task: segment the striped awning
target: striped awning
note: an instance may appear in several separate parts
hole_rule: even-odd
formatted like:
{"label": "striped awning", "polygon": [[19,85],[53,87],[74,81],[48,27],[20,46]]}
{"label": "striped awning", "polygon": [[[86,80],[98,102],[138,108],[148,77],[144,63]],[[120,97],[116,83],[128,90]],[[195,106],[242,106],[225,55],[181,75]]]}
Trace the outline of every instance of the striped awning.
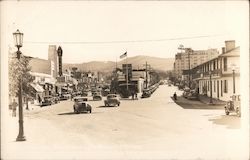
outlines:
{"label": "striped awning", "polygon": [[43,87],[38,84],[31,83],[30,85],[38,92],[40,92],[40,93],[44,92],[44,91]]}

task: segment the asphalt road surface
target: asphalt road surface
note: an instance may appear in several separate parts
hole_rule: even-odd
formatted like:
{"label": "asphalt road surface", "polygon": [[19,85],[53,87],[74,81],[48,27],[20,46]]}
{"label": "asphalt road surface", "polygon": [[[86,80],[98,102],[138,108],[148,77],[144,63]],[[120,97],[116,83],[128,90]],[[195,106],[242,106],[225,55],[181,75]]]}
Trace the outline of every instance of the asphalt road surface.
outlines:
{"label": "asphalt road surface", "polygon": [[247,155],[244,134],[241,128],[240,118],[233,115],[229,116],[225,116],[224,111],[216,109],[184,109],[178,105],[170,98],[176,90],[179,95],[182,93],[175,87],[170,87],[166,85],[161,85],[150,98],[135,100],[121,100],[121,105],[118,107],[105,107],[103,101],[89,101],[93,108],[91,114],[87,113],[77,114],[73,114],[73,102],[68,100],[52,106],[35,109],[31,111],[25,111],[24,130],[28,141],[22,142],[15,142],[17,132],[17,123],[10,123],[16,125],[9,127],[13,133],[9,132],[7,137],[4,141],[5,148],[2,153],[3,158],[8,159],[200,159],[245,159]]}

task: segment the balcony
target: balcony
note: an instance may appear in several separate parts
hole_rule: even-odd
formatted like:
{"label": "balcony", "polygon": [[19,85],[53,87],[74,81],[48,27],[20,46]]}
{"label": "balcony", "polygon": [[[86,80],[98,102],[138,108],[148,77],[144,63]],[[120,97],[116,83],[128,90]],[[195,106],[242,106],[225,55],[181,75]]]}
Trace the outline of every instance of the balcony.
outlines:
{"label": "balcony", "polygon": [[[209,71],[205,72],[192,74],[193,79],[201,78],[205,77],[209,77],[210,75]],[[212,69],[211,74],[212,78],[214,76],[221,76],[222,74],[222,70],[220,69],[216,69],[218,70],[213,70]]]}

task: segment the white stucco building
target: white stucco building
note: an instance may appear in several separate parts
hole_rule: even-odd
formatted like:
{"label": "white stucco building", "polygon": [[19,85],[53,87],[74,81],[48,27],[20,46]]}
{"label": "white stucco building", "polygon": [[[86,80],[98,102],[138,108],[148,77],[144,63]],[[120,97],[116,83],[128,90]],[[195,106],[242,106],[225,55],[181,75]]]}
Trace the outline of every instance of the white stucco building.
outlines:
{"label": "white stucco building", "polygon": [[[222,54],[193,68],[192,69],[192,77],[195,82],[196,80],[199,90],[199,94],[204,94],[208,96],[208,97],[213,96],[211,97],[226,101],[230,99],[230,95],[231,96],[235,94],[239,96],[240,92],[240,47],[235,47],[235,42],[236,41],[233,40],[229,41],[225,41],[225,47],[222,48]],[[210,78],[211,75],[211,80]]]}

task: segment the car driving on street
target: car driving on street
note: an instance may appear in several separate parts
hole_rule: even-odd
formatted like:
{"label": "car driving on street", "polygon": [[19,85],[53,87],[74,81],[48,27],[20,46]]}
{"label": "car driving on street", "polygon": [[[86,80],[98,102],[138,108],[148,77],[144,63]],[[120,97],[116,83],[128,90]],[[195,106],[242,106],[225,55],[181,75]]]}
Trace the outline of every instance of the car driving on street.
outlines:
{"label": "car driving on street", "polygon": [[74,106],[73,104],[74,113],[88,112],[91,113],[92,111],[92,107],[89,103],[88,105],[87,98],[85,97],[77,97],[75,98],[74,99]]}
{"label": "car driving on street", "polygon": [[108,93],[107,98],[104,102],[105,106],[120,106],[120,101],[118,95],[114,94],[109,94]]}
{"label": "car driving on street", "polygon": [[53,101],[53,97],[51,96],[45,96],[42,102],[41,103],[41,107],[45,106],[52,105]]}

